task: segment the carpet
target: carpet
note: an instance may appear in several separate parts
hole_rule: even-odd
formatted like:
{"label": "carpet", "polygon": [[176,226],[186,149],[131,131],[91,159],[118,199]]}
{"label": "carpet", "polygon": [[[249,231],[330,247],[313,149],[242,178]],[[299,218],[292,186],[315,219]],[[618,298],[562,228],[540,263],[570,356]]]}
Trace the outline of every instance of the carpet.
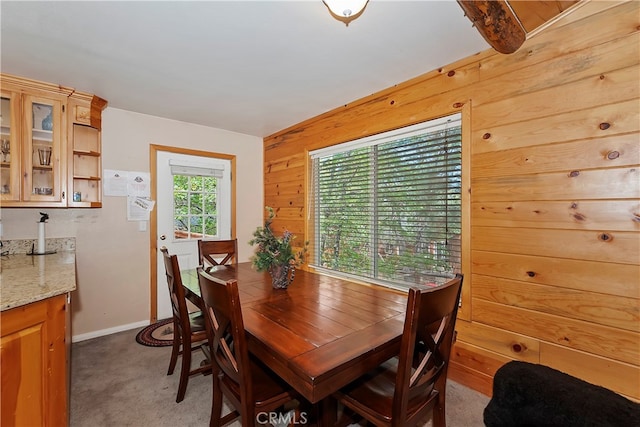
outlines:
{"label": "carpet", "polygon": [[160,347],[171,346],[173,342],[173,319],[171,318],[160,320],[155,323],[144,328],[138,332],[135,338],[138,343],[145,346],[154,347]]}

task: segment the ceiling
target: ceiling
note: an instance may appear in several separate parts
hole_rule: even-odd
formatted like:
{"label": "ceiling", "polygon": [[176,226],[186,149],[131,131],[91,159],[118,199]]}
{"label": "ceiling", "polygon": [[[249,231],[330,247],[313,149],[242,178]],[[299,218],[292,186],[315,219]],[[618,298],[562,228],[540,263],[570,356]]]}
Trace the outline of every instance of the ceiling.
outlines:
{"label": "ceiling", "polygon": [[0,5],[0,66],[2,72],[64,85],[105,98],[111,107],[263,137],[320,114],[489,48],[487,43],[471,24],[455,0],[433,1],[370,0],[363,14],[347,26],[331,16],[321,0],[279,1],[69,1],[38,2],[1,0]]}

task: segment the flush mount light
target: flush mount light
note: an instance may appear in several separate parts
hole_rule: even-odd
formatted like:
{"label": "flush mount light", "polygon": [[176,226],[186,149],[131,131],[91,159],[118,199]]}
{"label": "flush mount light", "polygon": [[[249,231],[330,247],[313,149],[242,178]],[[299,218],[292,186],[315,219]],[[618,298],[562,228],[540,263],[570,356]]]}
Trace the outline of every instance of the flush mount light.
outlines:
{"label": "flush mount light", "polygon": [[368,0],[322,0],[327,7],[334,18],[343,22],[347,25],[353,20],[359,17],[363,13],[364,9],[368,2]]}

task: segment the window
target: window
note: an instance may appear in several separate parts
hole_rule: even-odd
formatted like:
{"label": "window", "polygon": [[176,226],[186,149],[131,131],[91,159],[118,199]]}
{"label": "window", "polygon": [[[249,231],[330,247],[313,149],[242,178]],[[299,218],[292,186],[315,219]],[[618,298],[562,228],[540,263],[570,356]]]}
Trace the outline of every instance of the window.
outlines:
{"label": "window", "polygon": [[175,240],[210,238],[220,238],[220,218],[222,214],[219,210],[224,170],[224,165],[220,169],[209,167],[188,166],[171,160],[170,163],[171,173],[173,177],[173,213],[174,235]]}
{"label": "window", "polygon": [[405,287],[417,284],[441,284],[461,269],[460,235],[461,231],[461,134],[460,113],[444,118],[312,152],[312,201],[314,246],[312,263],[318,268],[379,283]]}

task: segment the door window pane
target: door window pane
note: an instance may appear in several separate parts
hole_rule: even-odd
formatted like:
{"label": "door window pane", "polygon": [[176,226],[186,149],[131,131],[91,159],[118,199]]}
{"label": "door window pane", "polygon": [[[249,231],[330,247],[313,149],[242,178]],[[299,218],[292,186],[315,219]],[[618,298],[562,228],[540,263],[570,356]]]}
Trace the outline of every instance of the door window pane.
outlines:
{"label": "door window pane", "polygon": [[215,238],[219,236],[217,207],[218,193],[218,178],[209,176],[173,174],[173,181],[174,240],[211,238]]}

